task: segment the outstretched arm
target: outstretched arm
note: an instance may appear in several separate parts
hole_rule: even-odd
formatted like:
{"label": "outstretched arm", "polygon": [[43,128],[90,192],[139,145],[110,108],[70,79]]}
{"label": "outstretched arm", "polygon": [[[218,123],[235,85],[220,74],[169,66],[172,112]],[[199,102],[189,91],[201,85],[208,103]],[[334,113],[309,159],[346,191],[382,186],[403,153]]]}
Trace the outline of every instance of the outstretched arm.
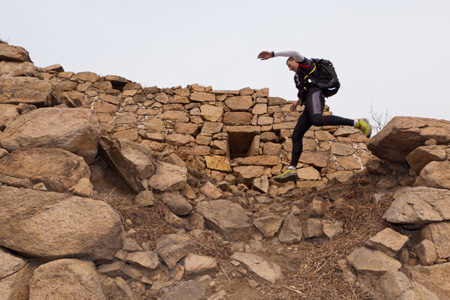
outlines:
{"label": "outstretched arm", "polygon": [[263,51],[259,53],[258,58],[262,60],[266,60],[270,58],[279,56],[286,57],[293,57],[297,62],[301,62],[306,58],[298,52],[296,51],[289,50],[287,51],[281,51],[277,52],[271,51]]}
{"label": "outstretched arm", "polygon": [[262,60],[266,60],[270,58],[274,57],[274,52],[268,51],[263,51],[258,54],[258,58]]}

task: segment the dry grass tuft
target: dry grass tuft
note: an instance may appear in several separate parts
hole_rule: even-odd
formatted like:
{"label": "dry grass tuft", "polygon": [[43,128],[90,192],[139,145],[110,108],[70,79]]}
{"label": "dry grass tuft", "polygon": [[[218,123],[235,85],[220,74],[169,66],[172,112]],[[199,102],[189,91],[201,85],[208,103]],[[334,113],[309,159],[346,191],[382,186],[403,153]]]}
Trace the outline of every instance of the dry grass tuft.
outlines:
{"label": "dry grass tuft", "polygon": [[355,183],[347,188],[352,191],[345,199],[344,205],[333,205],[325,218],[342,222],[344,226],[344,233],[332,240],[322,238],[310,240],[307,246],[300,247],[297,257],[291,258],[293,267],[289,270],[285,270],[283,285],[275,285],[263,284],[259,289],[262,295],[268,296],[272,295],[270,299],[305,299],[312,300],[316,299],[339,300],[365,300],[374,299],[370,294],[364,291],[356,284],[347,279],[345,274],[339,265],[339,261],[344,259],[354,250],[364,245],[367,239],[386,227],[381,217],[390,204],[390,198],[383,199],[376,203],[371,200],[371,194],[362,191],[362,187]]}
{"label": "dry grass tuft", "polygon": [[124,220],[129,219],[134,223],[130,225],[125,222],[124,226],[126,231],[132,228],[135,232],[131,234],[131,237],[140,243],[146,242],[152,250],[156,249],[156,243],[159,237],[165,234],[173,233],[173,229],[165,220],[165,214],[167,209],[165,205],[159,201],[155,201],[155,206],[142,208],[132,207],[120,210],[119,210]]}
{"label": "dry grass tuft", "polygon": [[220,239],[217,238],[215,233],[210,231],[206,231],[202,236],[195,239],[196,244],[198,252],[204,255],[212,257],[219,259],[227,259],[233,254],[231,248]]}

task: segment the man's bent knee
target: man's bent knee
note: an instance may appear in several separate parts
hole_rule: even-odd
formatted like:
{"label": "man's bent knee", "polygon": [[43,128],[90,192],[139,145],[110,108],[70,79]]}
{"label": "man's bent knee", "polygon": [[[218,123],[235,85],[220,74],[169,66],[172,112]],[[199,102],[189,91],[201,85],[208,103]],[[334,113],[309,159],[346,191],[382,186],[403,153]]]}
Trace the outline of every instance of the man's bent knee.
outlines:
{"label": "man's bent knee", "polygon": [[311,118],[312,125],[317,126],[323,126],[324,124],[323,116],[320,114],[313,114]]}

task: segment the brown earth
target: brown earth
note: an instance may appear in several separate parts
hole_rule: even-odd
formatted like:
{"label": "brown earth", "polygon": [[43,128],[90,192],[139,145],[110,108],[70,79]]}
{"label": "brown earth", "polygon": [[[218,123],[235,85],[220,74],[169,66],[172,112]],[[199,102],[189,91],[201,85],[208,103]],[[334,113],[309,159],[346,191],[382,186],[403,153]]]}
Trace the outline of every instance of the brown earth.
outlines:
{"label": "brown earth", "polygon": [[[277,238],[264,238],[255,233],[255,238],[242,242],[251,244],[253,253],[279,265],[284,277],[273,285],[255,277],[240,267],[233,266],[229,258],[234,253],[233,248],[236,243],[225,240],[216,232],[208,230],[196,240],[198,253],[216,258],[219,266],[219,272],[213,280],[215,284],[206,295],[210,295],[222,289],[227,293],[226,299],[234,300],[253,299],[334,299],[338,300],[347,299],[357,300],[364,299],[375,299],[348,275],[339,265],[339,261],[345,259],[350,252],[363,245],[367,239],[387,226],[381,217],[392,201],[391,197],[387,196],[375,201],[372,196],[376,187],[367,183],[358,182],[359,174],[343,184],[331,184],[320,190],[295,189],[275,199],[282,211],[289,211],[294,203],[300,210],[300,219],[306,218],[306,207],[316,195],[324,195],[330,190],[346,191],[344,197],[332,202],[323,219],[343,222],[344,232],[336,238],[331,240],[325,237],[303,240],[299,243],[289,245],[280,243]],[[164,217],[168,209],[163,203],[158,201],[155,206],[146,208],[137,208],[131,204],[135,194],[108,168],[104,180],[94,184],[95,198],[104,200],[116,208],[121,214],[125,230],[133,232],[130,236],[140,244],[147,243],[152,251],[156,248],[156,241],[161,235],[178,231],[166,222]],[[139,299],[157,299],[163,292],[149,290],[144,292]],[[173,271],[166,268],[161,273],[167,278],[173,278]],[[251,211],[255,207],[249,206],[244,208]]]}

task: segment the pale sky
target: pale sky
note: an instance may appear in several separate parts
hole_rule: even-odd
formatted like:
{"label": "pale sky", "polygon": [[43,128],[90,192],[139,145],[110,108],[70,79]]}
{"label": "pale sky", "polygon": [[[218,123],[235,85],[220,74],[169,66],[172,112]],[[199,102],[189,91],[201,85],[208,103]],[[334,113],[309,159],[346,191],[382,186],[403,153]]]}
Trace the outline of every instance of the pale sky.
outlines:
{"label": "pale sky", "polygon": [[307,57],[327,58],[334,63],[341,83],[341,91],[326,101],[335,115],[351,118],[370,117],[370,112],[395,116],[412,116],[450,120],[450,96],[447,91],[450,85],[450,1],[446,0],[270,0],[163,0],[91,1],[31,0],[0,0],[0,39],[28,50],[35,65],[41,67],[59,63],[69,72],[92,71],[102,76],[118,75],[146,86],[171,87],[197,83],[218,90],[237,90],[245,87],[270,89],[270,96],[296,101],[297,92],[293,80],[293,74],[285,65],[285,57],[261,61],[256,58],[260,51],[296,50]]}

